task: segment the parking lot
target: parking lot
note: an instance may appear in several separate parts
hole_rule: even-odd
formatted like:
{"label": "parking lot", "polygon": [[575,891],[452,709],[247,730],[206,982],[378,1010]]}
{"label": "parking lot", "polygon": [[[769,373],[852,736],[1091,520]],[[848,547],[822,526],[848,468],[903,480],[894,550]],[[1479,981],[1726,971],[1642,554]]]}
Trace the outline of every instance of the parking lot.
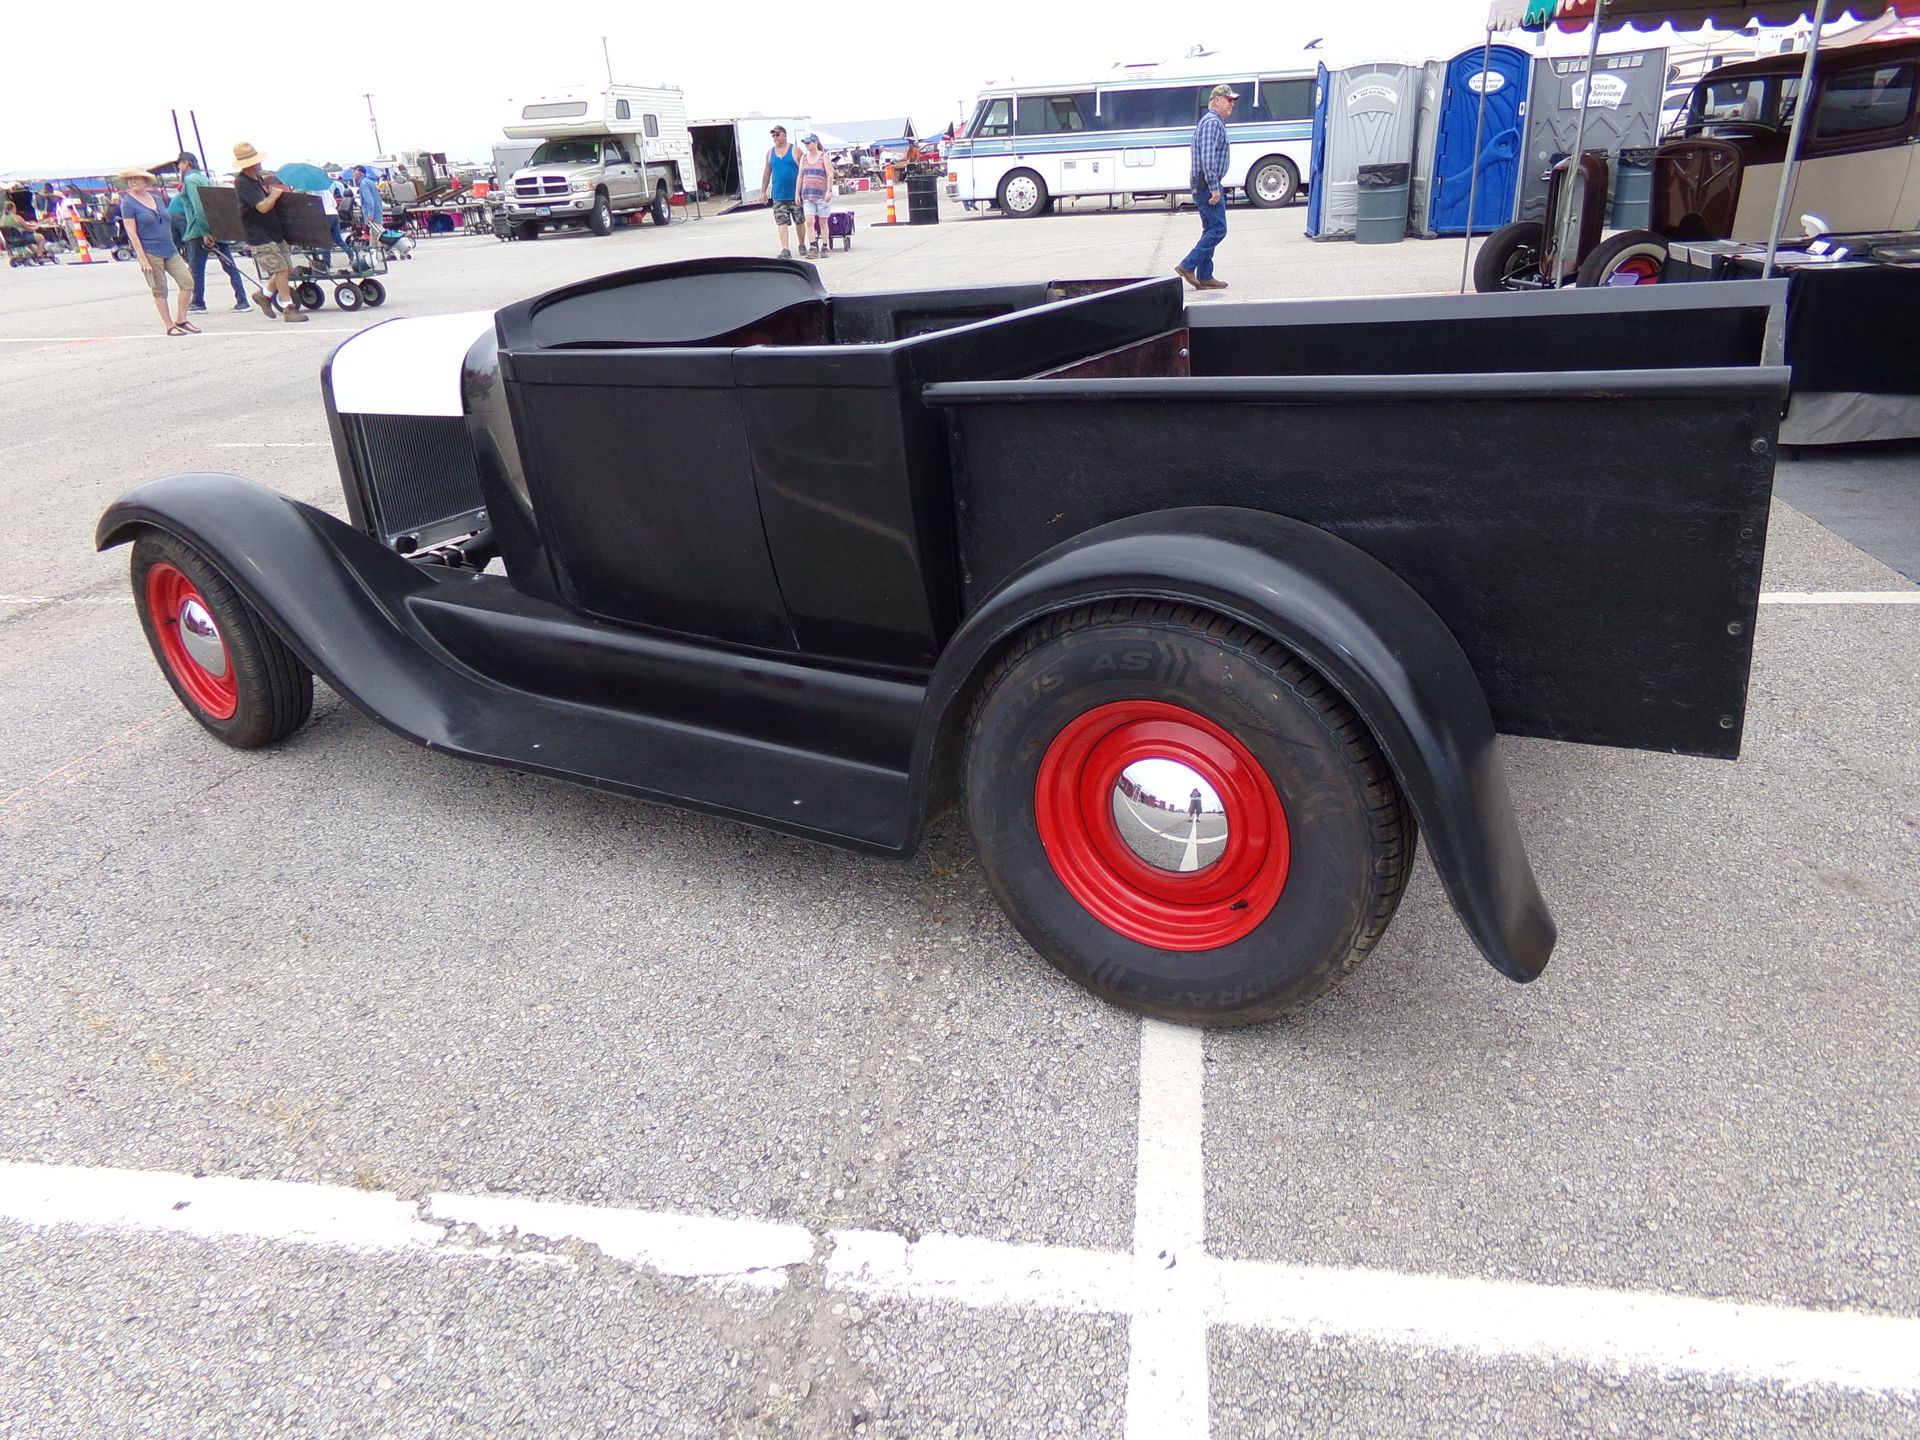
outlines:
{"label": "parking lot", "polygon": [[[1332,998],[1288,1022],[1203,1036],[1113,1010],[1048,970],[999,914],[955,816],[900,865],[417,750],[321,688],[313,723],[279,748],[242,754],[216,745],[178,707],[147,650],[128,595],[126,551],[92,552],[93,521],[123,489],[176,470],[231,470],[342,514],[317,377],[333,344],[381,318],[491,308],[571,279],[668,258],[774,251],[765,213],[520,243],[436,238],[392,270],[387,307],[290,326],[225,311],[216,266],[201,337],[165,338],[131,264],[0,274],[0,488],[8,521],[0,633],[0,1436],[615,1436],[1920,1435],[1920,747],[1913,730],[1920,657],[1920,446],[1783,461],[1769,543],[1743,756],[1737,764],[1513,739],[1502,747],[1524,836],[1562,938],[1544,977],[1516,987],[1481,961],[1424,860],[1383,943]],[[1159,207],[883,230],[868,199],[851,249],[820,264],[835,291],[1172,272],[1198,223]],[[1315,244],[1298,208],[1232,212],[1213,302],[1458,289],[1459,243]],[[1209,836],[1183,806],[1153,819],[1184,850]]]}

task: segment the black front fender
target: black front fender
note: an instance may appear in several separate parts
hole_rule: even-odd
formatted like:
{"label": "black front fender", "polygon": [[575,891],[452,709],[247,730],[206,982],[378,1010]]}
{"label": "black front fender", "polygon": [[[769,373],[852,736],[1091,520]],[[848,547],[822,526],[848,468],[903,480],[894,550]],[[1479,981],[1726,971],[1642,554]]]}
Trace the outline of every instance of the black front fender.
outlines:
{"label": "black front fender", "polygon": [[1139,597],[1189,603],[1237,620],[1287,646],[1324,675],[1371,728],[1417,817],[1455,911],[1488,961],[1505,976],[1526,982],[1544,970],[1555,942],[1556,930],[1531,871],[1495,746],[1495,730],[1481,686],[1454,636],[1418,594],[1378,561],[1328,532],[1270,513],[1225,507],[1195,507],[1136,516],[1094,528],[1038,557],[1013,575],[970,616],[941,657],[929,690],[914,769],[922,779],[950,761],[977,679],[1010,638],[1050,614],[1100,600]]}
{"label": "black front fender", "polygon": [[429,747],[456,748],[464,711],[479,689],[444,666],[423,663],[422,646],[400,623],[408,595],[436,583],[408,561],[330,515],[239,477],[215,473],[187,473],[152,481],[128,492],[105,512],[96,526],[96,549],[125,543],[149,526],[176,535],[204,552],[280,636],[324,682],[372,716]]}

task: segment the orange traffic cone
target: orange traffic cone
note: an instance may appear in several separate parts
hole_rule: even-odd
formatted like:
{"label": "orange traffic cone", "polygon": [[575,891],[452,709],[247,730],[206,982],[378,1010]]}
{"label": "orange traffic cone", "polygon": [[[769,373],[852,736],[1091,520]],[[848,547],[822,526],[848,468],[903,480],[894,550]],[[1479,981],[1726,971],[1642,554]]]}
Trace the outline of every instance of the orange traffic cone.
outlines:
{"label": "orange traffic cone", "polygon": [[81,265],[107,262],[92,257],[84,226],[76,227],[74,235],[77,244],[78,252],[77,257],[67,263]]}
{"label": "orange traffic cone", "polygon": [[884,224],[889,225],[895,225],[899,223],[897,218],[895,201],[894,170],[892,164],[887,164],[884,168],[884,177],[886,184],[887,218]]}

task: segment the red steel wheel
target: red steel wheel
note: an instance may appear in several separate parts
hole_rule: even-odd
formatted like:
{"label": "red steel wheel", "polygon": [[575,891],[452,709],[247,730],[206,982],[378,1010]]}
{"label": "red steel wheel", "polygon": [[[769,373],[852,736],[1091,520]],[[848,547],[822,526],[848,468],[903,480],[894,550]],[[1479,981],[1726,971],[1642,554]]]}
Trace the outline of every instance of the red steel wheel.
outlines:
{"label": "red steel wheel", "polygon": [[147,606],[153,620],[162,658],[172,675],[201,709],[217,721],[231,718],[238,706],[238,688],[232,659],[209,607],[191,580],[174,565],[162,561],[149,568],[146,579]]}
{"label": "red steel wheel", "polygon": [[[1072,896],[1111,929],[1140,943],[1171,951],[1205,951],[1243,938],[1266,920],[1285,887],[1291,848],[1284,808],[1270,778],[1243,744],[1211,719],[1183,707],[1153,700],[1112,702],[1082,713],[1060,732],[1041,759],[1035,790],[1035,820],[1052,869]],[[1223,803],[1222,854],[1190,868],[1170,871],[1147,861],[1125,840],[1115,819],[1115,792],[1130,765],[1143,761],[1175,761],[1203,778]]]}
{"label": "red steel wheel", "polygon": [[312,712],[313,674],[203,552],[177,537],[152,529],[143,531],[132,546],[131,583],[142,627],[173,692],[197,722],[227,745],[245,749],[274,743],[301,727]]}
{"label": "red steel wheel", "polygon": [[1248,1024],[1287,1014],[1339,983],[1383,934],[1407,878],[1415,842],[1414,823],[1393,775],[1364,723],[1319,674],[1275,641],[1222,617],[1164,600],[1106,600],[1049,618],[1021,637],[985,676],[967,721],[961,791],[984,878],[1011,922],[1041,957],[1096,995],[1161,1019],[1200,1024]]}

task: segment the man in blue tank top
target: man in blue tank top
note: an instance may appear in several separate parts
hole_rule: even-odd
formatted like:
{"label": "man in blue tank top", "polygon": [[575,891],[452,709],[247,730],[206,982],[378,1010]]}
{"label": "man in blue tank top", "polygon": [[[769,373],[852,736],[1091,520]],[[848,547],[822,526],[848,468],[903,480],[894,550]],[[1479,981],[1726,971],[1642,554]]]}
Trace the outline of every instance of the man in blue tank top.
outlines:
{"label": "man in blue tank top", "polygon": [[766,158],[761,188],[771,204],[780,242],[779,259],[792,258],[788,233],[791,227],[797,235],[801,233],[801,218],[797,195],[800,165],[798,153],[790,143],[785,127],[777,125],[769,131],[774,143]]}

